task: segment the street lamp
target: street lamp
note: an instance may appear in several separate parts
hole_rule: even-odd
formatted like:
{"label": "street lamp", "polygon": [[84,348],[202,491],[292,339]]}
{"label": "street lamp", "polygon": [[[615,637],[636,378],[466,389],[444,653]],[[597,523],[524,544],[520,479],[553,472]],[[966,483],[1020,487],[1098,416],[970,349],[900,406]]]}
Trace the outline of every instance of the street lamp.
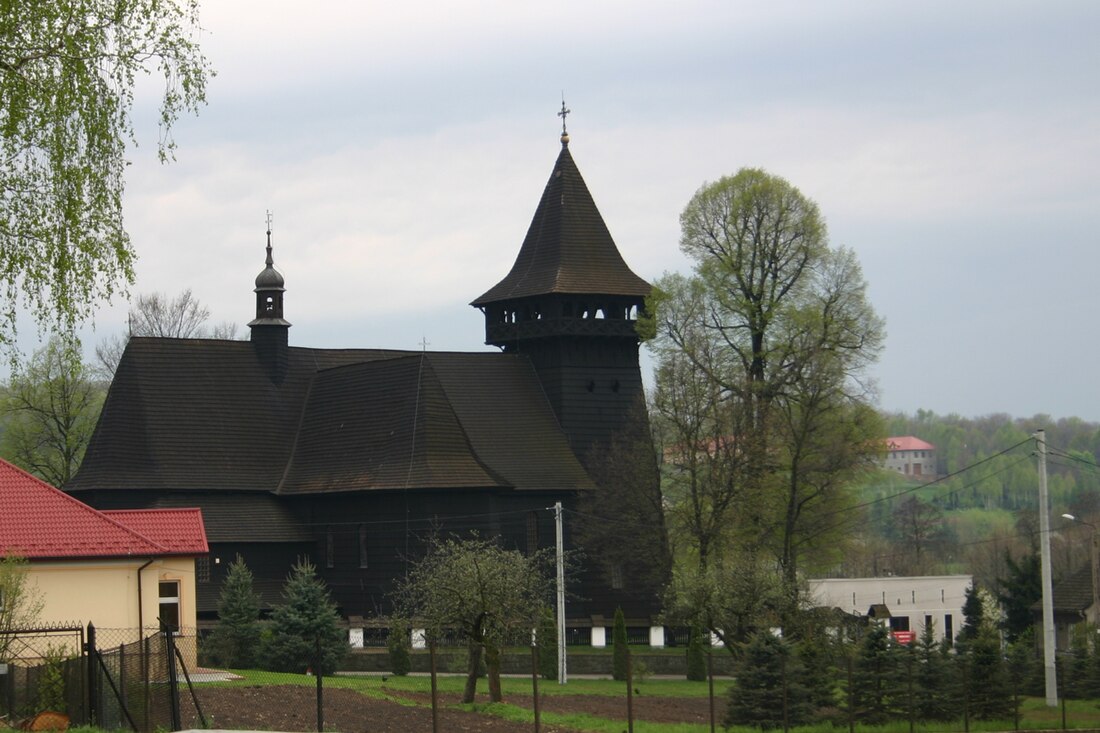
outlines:
{"label": "street lamp", "polygon": [[1087,526],[1092,530],[1091,555],[1092,616],[1091,622],[1096,623],[1100,609],[1100,529],[1095,524],[1081,519],[1070,513],[1063,513],[1061,517]]}

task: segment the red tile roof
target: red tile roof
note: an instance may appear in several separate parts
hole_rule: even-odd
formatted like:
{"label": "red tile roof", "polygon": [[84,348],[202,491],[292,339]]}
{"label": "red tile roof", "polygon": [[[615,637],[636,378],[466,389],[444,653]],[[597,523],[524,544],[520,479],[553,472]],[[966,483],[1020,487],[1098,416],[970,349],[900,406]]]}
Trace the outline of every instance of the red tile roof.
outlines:
{"label": "red tile roof", "polygon": [[201,508],[175,508],[170,509],[116,510],[106,510],[101,513],[158,544],[167,550],[167,554],[180,555],[205,554],[209,552]]}
{"label": "red tile roof", "polygon": [[163,509],[144,512],[120,512],[114,517],[94,509],[0,458],[0,554],[12,553],[29,559],[96,558],[138,556],[192,555],[208,552],[200,515],[196,520],[191,510],[172,512],[170,516],[134,517],[133,514],[163,514]]}
{"label": "red tile roof", "polygon": [[887,450],[903,451],[924,450],[935,450],[935,446],[931,444],[913,436],[887,437]]}

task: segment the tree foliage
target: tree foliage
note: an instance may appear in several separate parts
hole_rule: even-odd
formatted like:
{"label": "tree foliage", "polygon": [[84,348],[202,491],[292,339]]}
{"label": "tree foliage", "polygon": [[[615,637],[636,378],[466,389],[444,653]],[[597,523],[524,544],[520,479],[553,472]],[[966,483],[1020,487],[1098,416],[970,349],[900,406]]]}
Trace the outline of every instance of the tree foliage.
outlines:
{"label": "tree foliage", "polygon": [[730,691],[725,723],[727,728],[736,725],[757,727],[763,729],[786,728],[810,723],[813,712],[810,693],[804,683],[801,661],[790,645],[770,632],[756,633],[744,647],[737,675]]}
{"label": "tree foliage", "polygon": [[624,614],[621,608],[617,608],[613,618],[612,637],[613,669],[613,680],[622,681],[627,679],[630,662],[628,640]]}
{"label": "tree foliage", "polygon": [[9,460],[54,486],[63,488],[77,471],[93,432],[106,394],[82,361],[78,346],[59,337],[53,337],[26,362],[15,365],[2,401],[6,427],[0,441],[0,449]]}
{"label": "tree foliage", "polygon": [[233,339],[236,335],[236,325],[230,322],[223,322],[211,328],[206,325],[210,315],[208,308],[199,302],[188,287],[174,298],[162,293],[139,294],[128,311],[128,335],[105,339],[95,349],[99,370],[108,381],[113,375],[130,337],[141,336],[176,338],[198,338]]}
{"label": "tree foliage", "polygon": [[705,681],[708,677],[707,657],[709,642],[709,632],[694,624],[689,630],[689,638],[686,650],[686,678],[691,681]]}
{"label": "tree foliage", "polygon": [[884,326],[866,299],[866,285],[854,253],[830,246],[818,206],[785,180],[757,169],[746,169],[700,188],[681,214],[681,248],[695,263],[692,276],[667,275],[658,282],[643,325],[657,360],[654,412],[666,456],[672,457],[668,491],[674,537],[687,539],[689,556],[703,568],[727,544],[768,548],[784,581],[784,616],[789,622],[799,604],[799,574],[805,565],[835,562],[858,516],[851,510],[853,484],[878,460],[883,433],[865,371],[881,350]]}
{"label": "tree foliage", "polygon": [[[31,628],[35,626],[43,607],[43,599],[37,588],[28,583],[29,564],[23,557],[7,553],[0,557],[0,626],[0,632]],[[9,661],[10,646],[15,636],[0,633],[0,663]]]}
{"label": "tree foliage", "polygon": [[395,606],[401,615],[423,625],[430,638],[439,639],[445,629],[456,631],[467,641],[470,651],[464,700],[471,703],[476,693],[478,671],[483,655],[488,674],[489,693],[493,701],[501,701],[500,673],[501,655],[505,643],[518,641],[524,634],[529,644],[529,634],[537,625],[541,610],[551,601],[554,587],[549,555],[543,551],[529,557],[516,551],[504,549],[497,542],[476,537],[464,540],[453,538],[437,540],[431,544],[425,556],[414,564],[405,578],[399,581],[394,595]]}
{"label": "tree foliage", "polygon": [[[587,462],[590,474],[601,490],[581,497],[575,527],[577,543],[587,558],[596,563],[609,587],[622,586],[622,592],[649,602],[658,597],[669,578],[671,559],[664,515],[664,502],[660,473],[644,404],[639,402],[632,411],[625,429],[614,436],[608,445],[595,450]],[[630,582],[614,583],[615,576]]]}
{"label": "tree foliage", "polygon": [[554,610],[547,605],[540,613],[538,626],[536,632],[536,640],[538,655],[538,667],[540,676],[544,679],[553,680],[558,679],[558,629]]}
{"label": "tree foliage", "polygon": [[1036,551],[1024,555],[1018,562],[1007,552],[1005,559],[1008,569],[1008,574],[998,581],[997,598],[1003,609],[1005,616],[1003,626],[1009,643],[1015,642],[1029,629],[1034,625],[1034,614],[1031,607],[1042,599],[1042,586],[1040,556]]}
{"label": "tree foliage", "polygon": [[221,588],[218,609],[218,624],[209,635],[204,646],[204,651],[211,663],[236,668],[250,668],[254,665],[261,637],[260,616],[260,598],[253,588],[253,576],[242,556],[238,555],[230,565]]}
{"label": "tree foliage", "polygon": [[391,674],[398,676],[407,676],[411,670],[411,644],[409,624],[405,619],[393,618],[390,623],[386,644]]}
{"label": "tree foliage", "polygon": [[307,560],[301,559],[292,568],[283,591],[284,602],[273,610],[269,632],[264,640],[261,655],[267,666],[275,671],[304,673],[308,668],[315,674],[331,675],[347,653],[349,645],[336,608],[323,581],[316,574],[316,568]]}
{"label": "tree foliage", "polygon": [[702,569],[690,563],[681,563],[675,569],[663,604],[668,617],[686,626],[697,626],[714,634],[731,654],[736,654],[737,644],[747,641],[754,633],[778,626],[780,608],[783,602],[782,586],[773,566],[750,551],[739,553],[727,553]]}
{"label": "tree foliage", "polygon": [[196,0],[60,0],[46,3],[7,2],[0,16],[0,273],[0,286],[6,296],[0,310],[0,344],[11,344],[19,305],[27,306],[38,324],[73,334],[77,324],[92,315],[97,301],[132,283],[134,253],[123,224],[122,205],[127,142],[135,141],[131,112],[138,77],[156,70],[165,80],[160,109],[160,159],[169,160],[175,147],[170,131],[182,112],[196,112],[205,99],[206,80],[212,73],[198,46],[198,8]]}

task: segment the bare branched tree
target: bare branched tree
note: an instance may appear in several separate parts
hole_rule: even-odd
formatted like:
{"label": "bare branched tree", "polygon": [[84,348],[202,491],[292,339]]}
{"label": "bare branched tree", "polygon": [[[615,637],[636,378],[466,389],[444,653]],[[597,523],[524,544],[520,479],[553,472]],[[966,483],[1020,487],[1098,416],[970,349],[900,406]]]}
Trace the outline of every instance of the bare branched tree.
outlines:
{"label": "bare branched tree", "polygon": [[162,293],[140,294],[135,300],[128,314],[128,334],[106,339],[96,347],[97,368],[104,379],[110,381],[130,337],[141,336],[176,338],[206,338],[231,340],[236,338],[237,325],[227,321],[208,328],[209,309],[197,300],[190,289],[186,289],[174,298]]}

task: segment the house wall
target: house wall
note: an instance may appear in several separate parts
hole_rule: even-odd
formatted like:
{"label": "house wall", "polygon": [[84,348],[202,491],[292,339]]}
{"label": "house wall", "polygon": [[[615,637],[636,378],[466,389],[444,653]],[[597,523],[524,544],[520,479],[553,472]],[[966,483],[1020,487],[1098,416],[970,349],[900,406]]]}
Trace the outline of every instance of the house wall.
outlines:
{"label": "house wall", "polygon": [[195,560],[189,557],[156,559],[141,571],[141,618],[139,622],[137,570],[149,559],[52,562],[31,562],[28,585],[40,591],[44,606],[39,618],[43,624],[93,624],[99,629],[127,630],[134,638],[124,639],[113,636],[117,643],[137,640],[139,624],[148,629],[156,628],[159,614],[159,580],[179,581],[180,592],[179,603],[181,626],[185,634],[196,627]]}
{"label": "house wall", "polygon": [[936,478],[936,459],[934,450],[889,450],[886,454],[885,467],[889,470],[894,471],[910,477],[919,477]]}
{"label": "house wall", "polygon": [[809,580],[810,590],[817,606],[835,607],[852,614],[866,616],[871,607],[877,604],[885,604],[891,613],[891,628],[907,624],[918,640],[923,633],[927,617],[931,617],[936,640],[942,640],[949,626],[952,637],[957,636],[963,624],[962,610],[966,591],[972,582],[972,576],[967,575],[939,576],[834,579]]}

